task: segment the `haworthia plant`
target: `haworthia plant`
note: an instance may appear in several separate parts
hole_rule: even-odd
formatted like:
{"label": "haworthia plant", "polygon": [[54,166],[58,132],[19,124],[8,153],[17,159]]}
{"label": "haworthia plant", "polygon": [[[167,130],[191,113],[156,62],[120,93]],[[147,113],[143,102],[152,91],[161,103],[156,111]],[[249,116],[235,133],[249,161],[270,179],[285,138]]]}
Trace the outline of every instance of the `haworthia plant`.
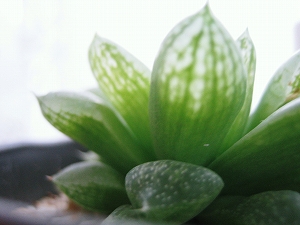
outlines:
{"label": "haworthia plant", "polygon": [[98,161],[86,161],[66,168],[53,177],[54,183],[74,201],[85,208],[104,213],[112,212],[102,224],[107,225],[133,224],[146,225],[179,225],[195,217],[206,224],[238,224],[243,225],[256,224],[271,225],[300,224],[299,212],[300,170],[299,162],[300,158],[300,50],[296,53],[280,67],[269,84],[256,110],[249,116],[251,105],[256,62],[255,47],[247,30],[235,41],[214,15],[207,4],[202,10],[182,21],[172,29],[163,42],[151,71],[127,51],[111,41],[96,35],[89,49],[89,58],[92,71],[98,83],[98,87],[79,93],[58,92],[38,97],[39,104],[46,119],[58,129],[100,156]]}

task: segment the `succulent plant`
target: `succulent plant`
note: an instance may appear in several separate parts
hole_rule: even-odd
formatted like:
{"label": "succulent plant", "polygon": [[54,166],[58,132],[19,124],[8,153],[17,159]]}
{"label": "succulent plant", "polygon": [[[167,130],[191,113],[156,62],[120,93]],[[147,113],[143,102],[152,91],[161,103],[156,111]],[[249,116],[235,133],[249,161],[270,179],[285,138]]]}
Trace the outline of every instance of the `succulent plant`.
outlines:
{"label": "succulent plant", "polygon": [[185,19],[173,28],[163,42],[151,71],[141,62],[117,44],[96,35],[89,49],[89,59],[91,68],[99,87],[82,92],[57,92],[37,97],[43,114],[48,121],[59,130],[99,155],[99,159],[86,161],[74,164],[64,169],[53,177],[54,184],[74,201],[85,208],[110,214],[102,224],[182,224],[193,218],[206,224],[273,224],[300,224],[300,104],[300,51],[297,52],[278,69],[269,83],[256,109],[250,115],[256,60],[254,45],[247,30],[235,41],[206,5],[197,13]]}

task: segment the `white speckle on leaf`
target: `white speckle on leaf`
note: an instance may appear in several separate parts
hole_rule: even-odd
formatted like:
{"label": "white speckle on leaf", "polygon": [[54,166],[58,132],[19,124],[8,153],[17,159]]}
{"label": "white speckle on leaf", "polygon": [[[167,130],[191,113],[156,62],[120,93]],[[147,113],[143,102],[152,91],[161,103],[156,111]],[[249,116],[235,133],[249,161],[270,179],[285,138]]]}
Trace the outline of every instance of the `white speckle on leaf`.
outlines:
{"label": "white speckle on leaf", "polygon": [[206,34],[209,32],[208,30],[204,28],[204,33],[207,35],[203,35],[200,40],[200,46],[203,48],[209,48],[210,44],[211,46],[210,40],[211,42],[210,36]]}
{"label": "white speckle on leaf", "polygon": [[232,87],[228,87],[226,93],[225,92],[226,96],[226,97],[231,98],[232,98],[232,96],[234,93],[234,88]]}
{"label": "white speckle on leaf", "polygon": [[178,77],[173,77],[170,82],[170,87],[171,89],[175,89],[179,86],[180,82]]}
{"label": "white speckle on leaf", "polygon": [[190,92],[191,96],[195,99],[193,100],[200,100],[202,96],[202,92],[204,88],[204,83],[202,79],[198,78],[198,79],[193,80],[189,87]]}
{"label": "white speckle on leaf", "polygon": [[172,77],[170,83],[170,87],[169,85],[171,91],[169,93],[169,98],[171,102],[175,102],[179,100],[177,99],[182,99],[184,97],[186,85],[185,81],[181,81],[178,77]]}
{"label": "white speckle on leaf", "polygon": [[218,61],[215,69],[216,69],[217,74],[219,74],[219,75],[223,73],[224,69],[224,64],[222,62]]}
{"label": "white speckle on leaf", "polygon": [[125,72],[126,72],[128,77],[132,79],[133,78],[133,74],[134,72],[132,68],[132,67],[127,66],[123,67],[127,69],[126,70]]}

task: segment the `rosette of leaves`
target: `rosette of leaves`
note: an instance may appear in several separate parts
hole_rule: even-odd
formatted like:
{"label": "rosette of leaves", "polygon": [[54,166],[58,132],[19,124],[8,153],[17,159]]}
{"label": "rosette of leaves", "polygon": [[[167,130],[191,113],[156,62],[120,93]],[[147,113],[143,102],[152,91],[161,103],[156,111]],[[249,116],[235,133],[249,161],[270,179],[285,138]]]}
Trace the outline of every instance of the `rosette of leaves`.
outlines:
{"label": "rosette of leaves", "polygon": [[96,35],[89,49],[89,59],[92,71],[100,87],[79,93],[57,92],[38,97],[43,114],[52,125],[99,155],[99,160],[82,162],[68,167],[53,177],[54,184],[74,201],[85,208],[110,214],[102,224],[182,224],[195,217],[207,224],[300,224],[300,196],[300,106],[300,52],[296,53],[277,70],[267,87],[256,110],[250,115],[256,59],[254,46],[248,32],[245,32],[235,41],[206,5],[201,11],[185,19],[173,28],[163,42],[151,71],[141,62],[117,44]]}

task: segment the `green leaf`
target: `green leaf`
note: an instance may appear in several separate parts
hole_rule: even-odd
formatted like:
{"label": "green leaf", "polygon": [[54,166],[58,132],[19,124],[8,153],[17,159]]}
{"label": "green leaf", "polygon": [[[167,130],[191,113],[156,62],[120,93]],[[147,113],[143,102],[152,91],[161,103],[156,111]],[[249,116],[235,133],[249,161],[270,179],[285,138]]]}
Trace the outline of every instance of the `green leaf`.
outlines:
{"label": "green leaf", "polygon": [[211,203],[220,192],[223,186],[222,179],[212,171],[206,168],[186,163],[168,160],[163,160],[145,163],[132,169],[126,176],[126,182],[125,184],[127,193],[133,207],[124,207],[125,213],[120,210],[113,214],[111,219],[115,221],[125,219],[140,220],[148,222],[156,222],[160,224],[181,224],[189,220],[195,216]]}
{"label": "green leaf", "polygon": [[223,190],[223,194],[230,195],[248,195],[270,190],[289,190],[300,191],[300,126],[299,122],[300,114],[300,99],[296,99],[282,107],[276,111],[216,159],[209,167],[211,169],[220,175],[224,181],[225,185]]}
{"label": "green leaf", "polygon": [[165,39],[154,65],[150,94],[150,119],[156,153],[162,159],[171,159],[188,162],[199,165],[207,165],[214,160],[225,136],[244,102],[246,86],[246,73],[243,63],[241,54],[236,44],[227,31],[213,15],[207,5],[198,13],[185,19],[175,27]]}
{"label": "green leaf", "polygon": [[65,168],[53,177],[54,182],[60,190],[64,192],[68,197],[78,204],[89,210],[98,211],[105,213],[110,213],[117,207],[123,204],[128,204],[129,200],[126,193],[124,183],[124,176],[123,176],[111,167],[102,163],[94,161],[89,161],[87,162],[81,162],[73,164]]}
{"label": "green leaf", "polygon": [[236,42],[242,54],[243,59],[245,67],[247,70],[247,84],[246,95],[244,103],[239,113],[227,134],[225,139],[224,139],[221,153],[226,150],[233,144],[243,136],[249,115],[251,107],[252,98],[254,81],[256,65],[256,57],[254,45],[250,37],[248,30],[246,30],[238,39]]}
{"label": "green leaf", "polygon": [[96,35],[89,49],[89,59],[91,68],[97,80],[101,90],[116,109],[125,120],[130,128],[136,136],[138,140],[144,147],[146,151],[154,156],[151,137],[150,133],[148,109],[150,82],[150,70],[137,59],[121,47],[110,41]]}
{"label": "green leaf", "polygon": [[99,98],[101,101],[105,102],[106,106],[107,105],[118,114],[117,110],[115,110],[115,109],[111,103],[107,98],[105,94],[103,92],[99,87],[95,87],[97,88],[92,88],[86,91],[87,93],[95,95],[95,97]]}
{"label": "green leaf", "polygon": [[263,225],[296,225],[300,224],[300,197],[299,193],[293,191],[286,190],[282,191],[272,191],[261,193],[248,197],[242,197],[230,196],[222,197],[214,201],[203,213],[199,215],[199,219],[213,225]]}
{"label": "green leaf", "polygon": [[[158,221],[149,221],[144,213],[139,209],[133,209],[132,206],[127,205],[123,205],[118,208],[111,213],[101,224],[102,225],[158,225]],[[177,225],[178,223],[171,222],[167,221],[161,221],[160,220],[159,225]]]}
{"label": "green leaf", "polygon": [[153,160],[152,155],[147,154],[144,150],[138,143],[135,137],[131,132],[123,121],[107,103],[98,96],[89,92],[77,93],[58,92],[56,93],[51,93],[44,96],[38,97],[41,109],[46,119],[55,127],[59,130],[101,156],[107,164],[109,164],[122,173],[125,174],[132,168],[137,165],[150,160]]}
{"label": "green leaf", "polygon": [[248,128],[247,130],[249,131],[255,127],[272,113],[280,107],[290,101],[300,96],[300,51],[298,51],[279,68],[275,73],[268,85],[257,107],[254,112],[253,112],[249,121]]}

